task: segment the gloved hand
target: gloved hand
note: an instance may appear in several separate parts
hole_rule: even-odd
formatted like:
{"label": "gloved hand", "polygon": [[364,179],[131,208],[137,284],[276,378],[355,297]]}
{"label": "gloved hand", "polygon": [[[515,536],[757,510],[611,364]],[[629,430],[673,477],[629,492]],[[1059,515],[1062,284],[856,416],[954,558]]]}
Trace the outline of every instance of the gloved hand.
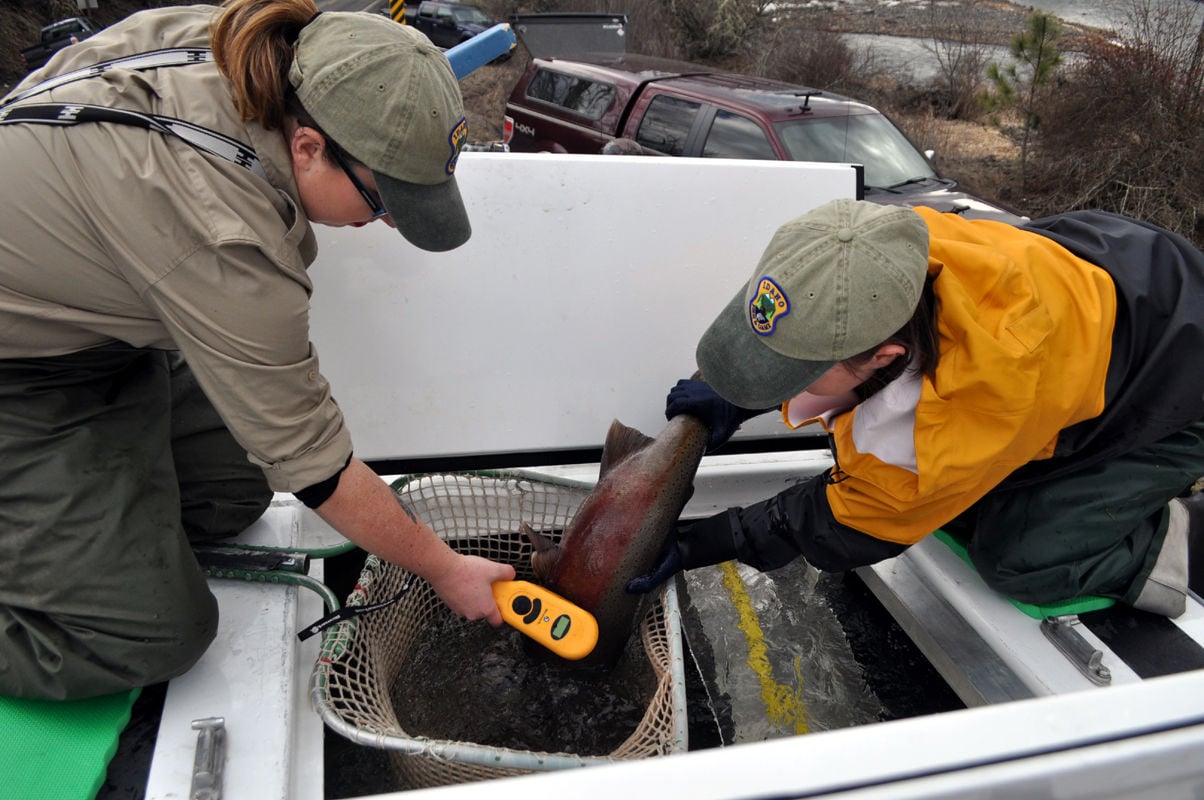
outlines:
{"label": "gloved hand", "polygon": [[716,564],[733,559],[737,556],[733,532],[739,523],[739,508],[732,508],[705,519],[678,524],[656,566],[649,572],[630,581],[626,588],[627,592],[635,594],[645,594],[654,590],[678,572],[703,566]]}
{"label": "gloved hand", "polygon": [[680,414],[687,414],[696,418],[710,430],[706,451],[713,451],[728,441],[745,421],[773,409],[750,410],[735,405],[724,399],[706,381],[695,379],[681,379],[669,391],[666,402],[666,418],[671,419]]}
{"label": "gloved hand", "polygon": [[675,540],[671,540],[660,561],[652,571],[630,581],[626,588],[626,592],[634,594],[648,594],[682,570],[682,560]]}

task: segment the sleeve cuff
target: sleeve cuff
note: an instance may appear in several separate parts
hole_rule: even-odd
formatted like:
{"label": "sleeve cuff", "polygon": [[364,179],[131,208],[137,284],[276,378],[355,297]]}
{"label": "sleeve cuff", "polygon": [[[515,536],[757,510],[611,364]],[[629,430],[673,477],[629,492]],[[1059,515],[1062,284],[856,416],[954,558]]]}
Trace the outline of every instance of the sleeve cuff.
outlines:
{"label": "sleeve cuff", "polygon": [[304,505],[311,509],[315,509],[323,503],[335,492],[342,472],[346,470],[352,457],[351,454],[335,474],[324,480],[293,493]]}

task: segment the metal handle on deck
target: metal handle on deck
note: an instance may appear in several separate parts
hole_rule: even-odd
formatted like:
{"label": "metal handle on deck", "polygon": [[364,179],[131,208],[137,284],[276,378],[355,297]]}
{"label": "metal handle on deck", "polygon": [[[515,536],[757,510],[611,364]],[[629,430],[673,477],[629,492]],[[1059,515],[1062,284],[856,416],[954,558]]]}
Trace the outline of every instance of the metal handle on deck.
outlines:
{"label": "metal handle on deck", "polygon": [[1097,685],[1104,686],[1110,684],[1111,680],[1110,670],[1102,664],[1103,653],[1094,647],[1076,631],[1071,626],[1079,622],[1076,615],[1063,615],[1044,618],[1040,625],[1042,632],[1057,648],[1088,680]]}
{"label": "metal handle on deck", "polygon": [[222,773],[225,760],[225,736],[224,717],[211,717],[193,720],[191,726],[198,734],[190,792],[189,796],[190,800],[220,800],[222,792]]}

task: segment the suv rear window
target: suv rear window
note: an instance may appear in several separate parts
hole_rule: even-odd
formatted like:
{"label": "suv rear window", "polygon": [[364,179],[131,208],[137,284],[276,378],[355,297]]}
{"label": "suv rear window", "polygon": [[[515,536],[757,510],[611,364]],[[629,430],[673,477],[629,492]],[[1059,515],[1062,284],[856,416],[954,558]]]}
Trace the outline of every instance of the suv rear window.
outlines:
{"label": "suv rear window", "polygon": [[716,114],[702,152],[702,157],[735,158],[770,160],[776,160],[777,156],[764,131],[753,119],[720,108]]}
{"label": "suv rear window", "polygon": [[641,121],[635,137],[638,143],[648,148],[668,155],[679,156],[684,154],[688,136],[701,104],[667,95],[658,95],[652,99]]}
{"label": "suv rear window", "polygon": [[615,95],[615,86],[544,69],[538,71],[532,77],[525,92],[528,98],[552,104],[581,115],[592,120],[599,119],[610,106]]}

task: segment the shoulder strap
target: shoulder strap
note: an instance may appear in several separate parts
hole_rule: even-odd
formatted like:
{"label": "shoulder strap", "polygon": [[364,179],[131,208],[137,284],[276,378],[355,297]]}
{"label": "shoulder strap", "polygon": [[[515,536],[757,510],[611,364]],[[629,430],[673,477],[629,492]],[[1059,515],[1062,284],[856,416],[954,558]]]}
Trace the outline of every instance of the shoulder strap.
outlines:
{"label": "shoulder strap", "polygon": [[33,103],[17,106],[18,102],[58,87],[98,75],[115,68],[140,70],[212,61],[212,52],[206,48],[173,48],[142,53],[102,62],[53,77],[6,99],[0,106],[0,124],[27,123],[62,125],[96,122],[131,125],[178,137],[200,150],[236,163],[265,178],[265,172],[253,148],[215,131],[172,117],[87,104],[63,103]]}
{"label": "shoulder strap", "polygon": [[170,117],[86,104],[46,103],[32,103],[14,107],[0,107],[0,125],[15,123],[37,123],[63,126],[89,122],[101,122],[130,125],[176,136],[199,150],[226,159],[246,168],[260,177],[267,177],[254,150],[243,143],[212,130]]}
{"label": "shoulder strap", "polygon": [[169,48],[126,56],[97,63],[49,78],[15,95],[10,95],[5,98],[0,108],[70,83],[100,75],[113,69],[143,70],[156,68],[209,62],[213,60],[212,52],[207,48]]}

